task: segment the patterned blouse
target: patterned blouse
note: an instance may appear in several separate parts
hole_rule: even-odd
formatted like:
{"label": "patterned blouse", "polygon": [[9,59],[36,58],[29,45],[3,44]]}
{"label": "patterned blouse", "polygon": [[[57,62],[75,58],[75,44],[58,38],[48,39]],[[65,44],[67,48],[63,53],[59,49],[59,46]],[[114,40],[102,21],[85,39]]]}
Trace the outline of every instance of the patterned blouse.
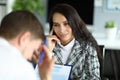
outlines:
{"label": "patterned blouse", "polygon": [[[72,67],[72,72],[70,78],[70,80],[100,80],[100,73],[99,69],[100,71],[100,66],[96,50],[92,47],[91,46],[90,44],[87,44],[86,48],[84,49],[81,48],[81,43],[80,43],[77,41],[75,41],[75,42],[72,49],[70,54],[67,60],[66,64],[68,65],[72,65],[73,69]],[[54,55],[57,59],[56,63],[59,64],[63,64],[62,60],[61,51],[61,46],[60,48],[59,44],[57,44],[54,49],[53,51]]]}

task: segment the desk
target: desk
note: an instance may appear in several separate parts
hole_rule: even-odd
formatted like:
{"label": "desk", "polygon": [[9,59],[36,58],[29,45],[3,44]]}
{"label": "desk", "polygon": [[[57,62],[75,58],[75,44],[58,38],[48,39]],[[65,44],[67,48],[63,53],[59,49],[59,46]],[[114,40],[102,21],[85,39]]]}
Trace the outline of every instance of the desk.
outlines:
{"label": "desk", "polygon": [[109,40],[106,38],[104,33],[92,33],[96,40],[99,45],[104,45],[106,49],[109,49],[120,50],[120,38],[117,38],[113,40]]}

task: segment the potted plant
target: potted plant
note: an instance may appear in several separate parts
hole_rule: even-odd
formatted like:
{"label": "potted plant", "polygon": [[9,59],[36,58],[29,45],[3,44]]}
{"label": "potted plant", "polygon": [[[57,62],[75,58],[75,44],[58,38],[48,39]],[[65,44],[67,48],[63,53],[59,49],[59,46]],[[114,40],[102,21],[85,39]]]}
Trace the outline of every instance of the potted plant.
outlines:
{"label": "potted plant", "polygon": [[105,21],[105,25],[106,35],[107,39],[111,39],[109,40],[114,39],[115,39],[116,35],[117,29],[116,23],[113,21],[107,21],[106,23]]}
{"label": "potted plant", "polygon": [[42,15],[44,12],[44,6],[42,2],[40,1],[42,0],[14,0],[14,2],[12,8],[13,12],[15,10],[27,10],[33,13],[37,13],[38,15]]}

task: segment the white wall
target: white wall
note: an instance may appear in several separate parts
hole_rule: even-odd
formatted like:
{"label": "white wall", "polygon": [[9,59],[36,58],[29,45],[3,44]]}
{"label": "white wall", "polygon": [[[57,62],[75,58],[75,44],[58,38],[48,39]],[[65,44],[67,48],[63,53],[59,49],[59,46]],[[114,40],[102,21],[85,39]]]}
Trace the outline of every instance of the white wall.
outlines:
{"label": "white wall", "polygon": [[1,19],[5,16],[7,7],[6,6],[6,0],[0,0],[0,21],[1,23]]}
{"label": "white wall", "polygon": [[119,30],[120,28],[120,12],[108,12],[104,11],[103,6],[101,7],[95,7],[94,14],[94,27],[95,27],[97,32],[104,32],[104,26],[105,22],[109,20],[113,20],[117,23],[118,27]]}
{"label": "white wall", "polygon": [[7,0],[7,13],[11,12],[12,11],[12,7],[14,0]]}

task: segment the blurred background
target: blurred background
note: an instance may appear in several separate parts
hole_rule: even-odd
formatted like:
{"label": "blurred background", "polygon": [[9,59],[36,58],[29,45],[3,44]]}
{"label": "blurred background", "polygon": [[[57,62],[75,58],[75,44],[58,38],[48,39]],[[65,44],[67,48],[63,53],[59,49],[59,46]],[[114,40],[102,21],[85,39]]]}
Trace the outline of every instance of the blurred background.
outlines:
{"label": "blurred background", "polygon": [[[79,14],[86,24],[89,30],[93,35],[95,37],[99,44],[104,45],[108,48],[112,46],[112,48],[119,49],[120,49],[120,14],[120,0],[0,0],[0,20],[8,13],[14,10],[16,10],[23,9],[28,10],[35,14],[44,27],[45,33],[46,35],[49,34],[49,24],[48,22],[49,14],[53,7],[57,4],[62,3],[66,3],[72,5],[77,10]],[[111,32],[110,29],[109,31],[106,31],[105,25],[107,21],[108,22],[110,21],[114,22],[115,27],[116,27],[115,31]],[[110,37],[112,37],[113,38],[110,38],[106,35],[110,34]],[[114,38],[112,32],[115,36]],[[110,32],[110,33],[109,33],[106,32]]]}

